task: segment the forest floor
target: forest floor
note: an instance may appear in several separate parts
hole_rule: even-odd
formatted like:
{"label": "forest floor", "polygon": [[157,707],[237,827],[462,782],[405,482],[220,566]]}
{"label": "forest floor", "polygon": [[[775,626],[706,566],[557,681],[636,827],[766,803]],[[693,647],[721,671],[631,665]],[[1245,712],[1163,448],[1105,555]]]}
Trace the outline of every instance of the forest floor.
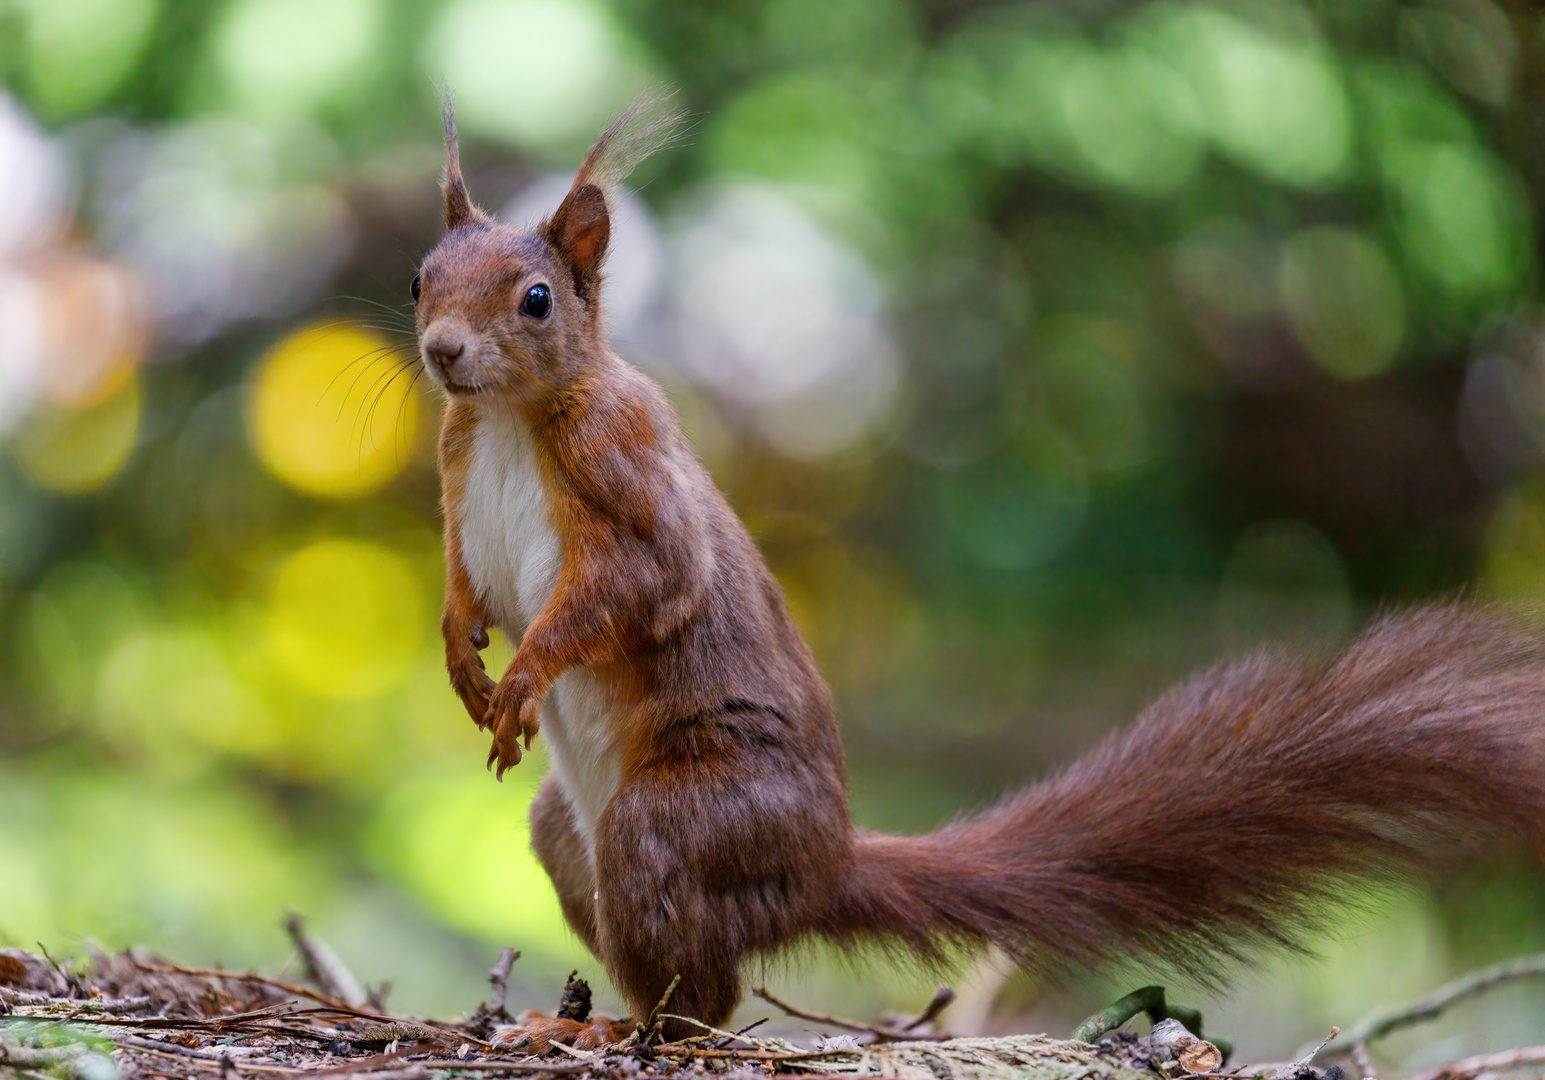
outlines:
{"label": "forest floor", "polygon": [[[307,976],[303,986],[256,974],[180,967],[140,952],[101,953],[67,964],[19,950],[0,950],[0,1080],[276,1080],[299,1074],[363,1080],[430,1080],[561,1077],[619,1080],[771,1076],[883,1076],[931,1080],[1246,1080],[1342,1080],[1342,1068],[1318,1062],[1345,1058],[1353,1075],[1373,1080],[1367,1042],[1438,1015],[1451,1004],[1509,980],[1545,974],[1545,957],[1526,958],[1478,971],[1411,1005],[1377,1014],[1330,1038],[1299,1061],[1224,1067],[1227,1043],[1219,1048],[1198,1038],[1201,1018],[1180,1008],[1166,1010],[1161,987],[1138,991],[1084,1022],[1069,1040],[1033,1035],[992,1038],[949,1038],[936,1021],[953,996],[946,989],[914,1020],[866,1023],[810,1012],[757,992],[788,1014],[840,1032],[807,1044],[710,1029],[695,1037],[663,1043],[659,1019],[670,1015],[668,997],[619,1044],[591,1052],[556,1044],[540,1056],[510,1038],[505,987],[516,953],[507,949],[490,975],[492,999],[461,1021],[445,1022],[395,1015],[361,989],[324,944],[307,938],[297,919],[290,926]],[[1545,1068],[1545,1047],[1529,1047],[1451,1063],[1411,1080],[1481,1080],[1510,1070]],[[573,978],[554,999],[571,1019],[586,1020],[589,988]],[[1138,1011],[1168,1022],[1141,1039],[1123,1026]]]}

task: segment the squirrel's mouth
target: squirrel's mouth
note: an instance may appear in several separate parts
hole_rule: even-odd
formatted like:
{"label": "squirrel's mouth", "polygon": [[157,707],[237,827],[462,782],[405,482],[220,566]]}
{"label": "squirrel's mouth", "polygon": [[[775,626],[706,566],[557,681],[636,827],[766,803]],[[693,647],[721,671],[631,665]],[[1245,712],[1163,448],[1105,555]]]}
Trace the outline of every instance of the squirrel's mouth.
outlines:
{"label": "squirrel's mouth", "polygon": [[476,396],[482,391],[483,387],[464,385],[448,377],[442,376],[442,384],[447,391],[454,395],[470,397]]}

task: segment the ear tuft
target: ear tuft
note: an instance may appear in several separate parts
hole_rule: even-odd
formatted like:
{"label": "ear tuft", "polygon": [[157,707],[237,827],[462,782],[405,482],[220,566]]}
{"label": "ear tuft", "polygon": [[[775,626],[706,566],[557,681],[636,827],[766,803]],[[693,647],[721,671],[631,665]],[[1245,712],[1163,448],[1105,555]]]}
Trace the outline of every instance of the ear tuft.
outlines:
{"label": "ear tuft", "polygon": [[609,216],[605,195],[597,185],[586,183],[573,188],[548,223],[545,232],[548,240],[568,264],[572,274],[576,293],[589,304],[593,301],[600,277],[600,271],[607,252],[610,231]]}
{"label": "ear tuft", "polygon": [[685,134],[686,116],[675,106],[676,91],[659,90],[641,95],[600,134],[579,169],[572,186],[595,184],[608,194],[629,175],[638,164],[653,154],[679,143]]}
{"label": "ear tuft", "polygon": [[442,185],[445,207],[445,229],[449,231],[473,221],[481,220],[485,217],[471,202],[460,165],[458,139],[454,116],[454,104],[448,89],[442,87],[442,104],[446,158],[445,170]]}

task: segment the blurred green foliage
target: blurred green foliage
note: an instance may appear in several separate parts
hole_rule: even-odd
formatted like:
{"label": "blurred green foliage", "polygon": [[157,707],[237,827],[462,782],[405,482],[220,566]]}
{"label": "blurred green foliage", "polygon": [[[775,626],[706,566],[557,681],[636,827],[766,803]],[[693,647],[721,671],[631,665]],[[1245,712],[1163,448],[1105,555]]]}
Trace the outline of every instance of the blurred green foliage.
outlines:
{"label": "blurred green foliage", "polygon": [[[0,0],[0,463],[0,936],[160,947],[191,961],[282,962],[281,910],[300,907],[366,978],[397,977],[402,1007],[467,1009],[496,946],[517,944],[532,1001],[581,956],[526,845],[523,811],[544,765],[539,752],[500,788],[480,770],[484,745],[445,686],[435,625],[441,572],[432,445],[437,407],[414,378],[407,282],[436,237],[437,85],[456,92],[473,195],[516,216],[539,216],[597,128],[639,89],[671,83],[696,120],[688,143],[644,167],[618,231],[611,291],[616,346],[670,390],[698,447],[761,543],[838,695],[858,819],[871,826],[918,831],[1064,761],[1190,667],[1269,643],[1323,654],[1380,605],[1466,589],[1525,603],[1545,598],[1545,380],[1537,217],[1545,195],[1545,22],[1529,5],[1495,0],[1163,0],[1148,2],[905,0]],[[1218,1007],[1264,1055],[1466,963],[1540,945],[1538,881],[1493,867],[1420,898],[1373,896],[1327,940],[1322,962],[1276,964]],[[847,976],[818,959],[798,976],[811,999],[845,993],[847,1013],[908,1002],[920,981]],[[1021,986],[1006,999],[1053,1027],[1113,985],[1091,983],[1062,998]],[[1523,1038],[1535,1000],[1520,996],[1471,1034]]]}

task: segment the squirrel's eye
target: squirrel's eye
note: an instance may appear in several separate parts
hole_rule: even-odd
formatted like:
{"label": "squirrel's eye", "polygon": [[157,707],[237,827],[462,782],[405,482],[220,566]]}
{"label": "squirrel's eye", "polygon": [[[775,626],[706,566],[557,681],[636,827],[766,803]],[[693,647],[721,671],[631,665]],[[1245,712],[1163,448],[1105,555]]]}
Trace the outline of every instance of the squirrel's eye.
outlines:
{"label": "squirrel's eye", "polygon": [[550,290],[546,285],[539,284],[531,287],[524,296],[519,309],[521,313],[531,318],[540,319],[545,318],[551,310],[552,302]]}
{"label": "squirrel's eye", "polygon": [[415,303],[419,301],[421,290],[421,277],[417,275],[412,280],[410,287],[411,296]]}

